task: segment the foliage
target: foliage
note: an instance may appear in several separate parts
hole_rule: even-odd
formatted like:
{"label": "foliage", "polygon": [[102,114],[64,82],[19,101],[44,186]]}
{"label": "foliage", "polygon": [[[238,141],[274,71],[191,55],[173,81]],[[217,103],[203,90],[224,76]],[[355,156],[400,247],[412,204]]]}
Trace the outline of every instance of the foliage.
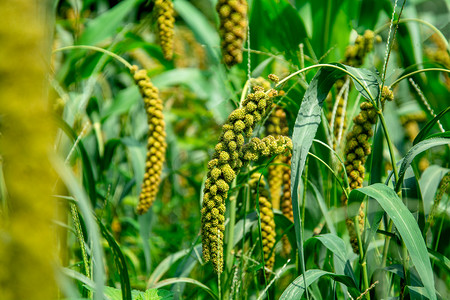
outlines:
{"label": "foliage", "polygon": [[[175,24],[171,33],[172,16],[164,15],[167,28],[155,13],[166,1],[61,0],[54,5],[52,69],[49,75],[52,102],[49,106],[59,129],[53,143],[57,158],[51,160],[64,188],[55,197],[59,206],[65,208],[56,222],[60,261],[59,284],[62,299],[299,299],[450,298],[450,249],[444,239],[450,229],[448,185],[450,145],[450,75],[448,33],[450,2],[442,0],[394,1],[319,0],[297,1],[278,0],[242,1],[173,1]],[[136,210],[142,185],[149,184],[149,161],[160,159],[152,152],[149,130],[163,130],[167,147],[157,153],[165,157],[157,189],[152,189],[156,196],[148,212],[140,216]],[[280,108],[289,128],[272,140],[268,125]],[[164,108],[158,107],[158,124],[152,122],[151,103],[144,90],[151,85],[157,89]],[[346,169],[358,151],[365,152],[358,185],[351,185],[353,175]],[[291,198],[293,219],[266,202],[272,198],[285,200]],[[269,169],[282,171],[290,179],[272,189]],[[132,76],[136,66],[146,71],[151,83],[143,80],[138,88]],[[357,122],[361,103],[371,107],[371,122]],[[365,150],[346,151],[346,143],[352,139],[362,139]],[[395,100],[382,104],[381,97],[386,88],[392,89]],[[210,164],[212,160],[232,168],[232,177]],[[238,27],[232,35],[240,40],[226,42],[229,22]],[[207,257],[202,257],[202,229],[209,242]],[[292,147],[292,158],[281,159],[273,153],[288,154]],[[372,43],[362,53],[358,50],[363,43]],[[173,35],[173,59],[169,49]],[[0,179],[0,195],[6,191]],[[232,55],[223,48],[231,44]],[[365,125],[364,130],[352,130]]]}

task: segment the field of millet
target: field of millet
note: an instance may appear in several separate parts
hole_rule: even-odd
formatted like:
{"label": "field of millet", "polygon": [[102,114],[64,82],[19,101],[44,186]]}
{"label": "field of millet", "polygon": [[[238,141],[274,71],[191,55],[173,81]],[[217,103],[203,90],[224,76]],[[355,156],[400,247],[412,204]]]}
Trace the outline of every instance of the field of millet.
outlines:
{"label": "field of millet", "polygon": [[0,300],[55,300],[284,299],[450,299],[450,293],[450,135],[450,0],[441,0],[69,0],[0,0]]}

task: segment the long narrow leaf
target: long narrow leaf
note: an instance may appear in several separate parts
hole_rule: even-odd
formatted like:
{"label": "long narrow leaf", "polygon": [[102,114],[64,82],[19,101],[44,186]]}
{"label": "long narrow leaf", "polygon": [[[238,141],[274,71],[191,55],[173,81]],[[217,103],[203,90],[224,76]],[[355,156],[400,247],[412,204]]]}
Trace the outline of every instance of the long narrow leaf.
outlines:
{"label": "long narrow leaf", "polygon": [[399,172],[399,180],[396,184],[396,190],[398,190],[402,182],[405,175],[407,169],[411,164],[414,158],[419,154],[433,147],[439,146],[447,144],[450,144],[450,132],[446,132],[438,135],[441,137],[431,137],[417,144],[410,149],[404,158],[400,167]]}
{"label": "long narrow leaf", "polygon": [[399,198],[394,190],[381,183],[377,183],[366,187],[354,190],[349,194],[349,205],[357,199],[360,199],[360,195],[363,194],[373,198],[380,204],[384,211],[389,215],[401,236],[407,248],[413,263],[421,279],[424,286],[428,293],[429,298],[433,300],[437,298],[434,289],[434,280],[433,273],[425,242],[422,237],[421,232],[412,214]]}
{"label": "long narrow leaf", "polygon": [[[282,300],[301,299],[307,287],[323,276],[331,277],[334,281],[340,282],[344,284],[349,288],[349,292],[353,298],[357,298],[361,293],[355,285],[353,279],[347,276],[343,275],[337,275],[333,273],[317,269],[308,270],[305,274],[305,279],[302,274],[294,280],[285,290],[279,299]],[[306,280],[306,288],[304,284]]]}

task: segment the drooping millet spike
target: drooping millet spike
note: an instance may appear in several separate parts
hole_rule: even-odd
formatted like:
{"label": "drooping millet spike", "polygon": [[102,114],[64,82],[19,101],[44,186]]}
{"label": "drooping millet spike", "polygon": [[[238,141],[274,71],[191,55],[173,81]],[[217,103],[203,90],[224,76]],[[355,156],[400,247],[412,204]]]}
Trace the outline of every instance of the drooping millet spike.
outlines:
{"label": "drooping millet spike", "polygon": [[242,52],[243,43],[246,37],[247,23],[247,0],[219,0],[217,4],[216,9],[219,15],[220,22],[219,33],[221,40],[221,46],[223,58],[226,65],[232,66],[241,62],[243,57]]}
{"label": "drooping millet spike", "polygon": [[174,22],[175,24],[173,4],[171,0],[155,0],[155,12],[157,20],[158,34],[159,40],[164,57],[168,60],[171,60],[173,56],[173,50],[174,28]]}
{"label": "drooping millet spike", "polygon": [[[290,169],[291,161],[291,155],[288,156],[284,157],[284,163],[288,166],[284,166],[283,170],[282,179],[282,189],[281,206],[281,210],[284,216],[285,216],[294,223],[293,214],[292,202],[291,193],[291,167]],[[283,257],[289,257],[292,248],[288,239],[285,234],[282,238],[282,251],[281,253]]]}
{"label": "drooping millet spike", "polygon": [[203,203],[201,213],[201,224],[203,257],[205,262],[212,261],[214,269],[217,273],[223,272],[223,239],[225,227],[224,222],[225,204],[228,194],[229,186],[236,177],[240,170],[243,164],[241,153],[246,138],[250,137],[257,123],[264,117],[272,103],[269,93],[264,93],[262,88],[258,87],[254,87],[254,93],[250,93],[242,103],[242,107],[235,110],[231,113],[222,128],[222,132],[218,143],[215,147],[215,151],[211,159],[208,164],[208,171],[203,192]]}
{"label": "drooping millet spike", "polygon": [[[349,184],[351,190],[359,188],[363,186],[365,171],[364,165],[371,150],[369,140],[373,135],[373,131],[372,127],[376,124],[378,114],[376,109],[370,102],[364,101],[360,106],[361,111],[353,120],[354,124],[353,128],[348,134],[346,138],[347,141],[344,152],[344,160],[345,170],[348,176]],[[349,232],[351,244],[354,252],[358,254],[358,245],[353,219],[346,218],[346,222]],[[381,95],[381,104],[383,107],[386,100],[391,101],[394,99],[393,94],[388,87],[384,86]],[[364,224],[364,205],[361,204],[358,217],[360,228],[362,231]],[[347,197],[343,194],[341,199],[344,205],[347,206]]]}
{"label": "drooping millet spike", "polygon": [[[286,167],[282,165],[283,161],[283,156],[277,156],[269,167],[269,175],[268,177],[270,194],[272,203],[274,209],[280,209],[280,203],[283,169]],[[278,107],[273,110],[265,124],[266,130],[267,135],[271,135],[275,137],[282,135],[287,137],[289,128],[288,127],[286,118],[286,114],[281,107]]]}
{"label": "drooping millet spike", "polygon": [[165,160],[165,154],[167,145],[165,139],[166,136],[162,110],[163,106],[162,101],[158,95],[158,90],[151,82],[145,70],[140,70],[137,66],[133,66],[130,70],[143,98],[148,120],[148,137],[146,163],[146,167],[137,209],[138,214],[142,214],[148,211],[155,199],[158,192],[163,164]]}
{"label": "drooping millet spike", "polygon": [[[252,195],[252,198],[258,201],[259,205],[261,224],[261,230],[263,249],[262,249],[264,257],[265,269],[272,270],[274,265],[275,259],[275,253],[274,249],[276,233],[275,230],[274,214],[273,213],[272,206],[269,200],[269,195],[264,178],[260,173],[252,173],[249,183],[249,187]],[[266,270],[266,276],[268,277],[269,273]]]}

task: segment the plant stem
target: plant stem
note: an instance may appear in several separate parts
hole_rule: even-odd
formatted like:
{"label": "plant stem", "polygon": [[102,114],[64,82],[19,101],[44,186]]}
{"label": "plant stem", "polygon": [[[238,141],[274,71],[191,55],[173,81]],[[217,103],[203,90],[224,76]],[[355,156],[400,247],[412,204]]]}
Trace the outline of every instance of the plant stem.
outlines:
{"label": "plant stem", "polygon": [[[391,237],[388,235],[386,235],[385,240],[383,251],[382,261],[381,268],[384,268],[386,265],[387,256],[390,240]],[[391,232],[392,231],[393,223],[392,218],[390,221],[389,219],[388,229],[387,227],[387,232]]]}
{"label": "plant stem", "polygon": [[102,52],[114,58],[123,64],[129,69],[131,69],[132,65],[127,61],[123,58],[116,54],[108,50],[101,48],[93,46],[85,45],[72,45],[74,46],[70,46],[59,48],[54,50],[53,53],[66,50],[79,49],[84,49],[91,50],[99,52]]}
{"label": "plant stem", "polygon": [[[365,255],[364,254],[364,250],[363,248],[361,235],[360,233],[359,224],[357,216],[352,220],[354,221],[357,238],[358,246],[360,254],[359,258],[360,256],[359,262],[362,268],[363,274],[363,278],[364,290],[368,290],[369,288],[369,282],[366,262],[364,260]],[[370,300],[370,293],[366,294],[366,299]]]}
{"label": "plant stem", "polygon": [[399,181],[398,172],[395,159],[394,149],[393,144],[390,137],[384,117],[381,110],[378,110],[379,117],[380,119],[388,146],[388,148],[390,155],[391,162],[393,170],[396,183]]}

